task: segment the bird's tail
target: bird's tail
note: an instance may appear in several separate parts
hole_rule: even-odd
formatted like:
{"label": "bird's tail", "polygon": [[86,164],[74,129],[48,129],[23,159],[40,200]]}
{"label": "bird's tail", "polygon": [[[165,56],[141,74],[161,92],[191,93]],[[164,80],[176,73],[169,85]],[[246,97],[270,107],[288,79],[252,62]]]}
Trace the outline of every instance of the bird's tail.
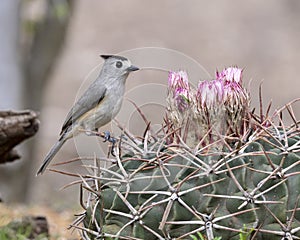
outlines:
{"label": "bird's tail", "polygon": [[36,175],[43,174],[43,173],[52,160],[56,154],[60,149],[64,143],[65,143],[68,138],[67,139],[66,135],[63,135],[52,147],[51,149],[46,156]]}

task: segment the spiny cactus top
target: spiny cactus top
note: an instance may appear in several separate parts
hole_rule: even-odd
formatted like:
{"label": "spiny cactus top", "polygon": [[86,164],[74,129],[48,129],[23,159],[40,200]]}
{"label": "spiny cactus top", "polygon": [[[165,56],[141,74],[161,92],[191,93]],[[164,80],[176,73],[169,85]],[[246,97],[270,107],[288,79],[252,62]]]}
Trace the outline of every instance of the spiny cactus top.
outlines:
{"label": "spiny cactus top", "polygon": [[[300,211],[299,207],[300,189],[300,136],[299,123],[295,117],[290,103],[270,116],[268,111],[264,115],[261,108],[259,116],[250,110],[250,97],[242,82],[242,69],[230,67],[216,73],[215,79],[200,81],[196,89],[189,84],[187,73],[183,71],[169,73],[166,120],[161,130],[154,134],[149,124],[144,135],[137,138],[124,129],[124,137],[120,137],[115,159],[101,159],[113,163],[109,168],[101,167],[96,158],[94,166],[89,166],[93,174],[81,176],[82,190],[88,197],[86,201],[80,200],[85,210],[76,223],[83,221],[83,226],[76,226],[82,230],[83,239],[192,239],[198,238],[213,240],[215,236],[224,239],[240,239],[281,240],[300,239]],[[284,125],[281,116],[285,109],[293,123],[289,126]]]}

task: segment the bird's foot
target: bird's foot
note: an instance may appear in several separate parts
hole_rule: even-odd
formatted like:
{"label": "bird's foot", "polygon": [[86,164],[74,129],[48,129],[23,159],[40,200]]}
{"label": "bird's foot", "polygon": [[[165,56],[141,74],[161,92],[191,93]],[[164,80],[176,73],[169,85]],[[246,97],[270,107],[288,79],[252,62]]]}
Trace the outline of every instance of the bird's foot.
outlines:
{"label": "bird's foot", "polygon": [[109,142],[111,143],[110,150],[110,154],[114,156],[114,157],[116,156],[114,150],[114,149],[116,145],[117,139],[111,136],[111,133],[109,131],[105,131],[105,132],[98,134],[105,140],[102,142]]}
{"label": "bird's foot", "polygon": [[108,131],[101,132],[88,130],[84,130],[85,134],[89,136],[94,136],[101,137],[105,140],[102,142],[107,142],[111,143],[109,150],[109,154],[110,154],[115,157],[116,156],[114,150],[115,147],[117,142],[117,139],[111,136],[111,133]]}

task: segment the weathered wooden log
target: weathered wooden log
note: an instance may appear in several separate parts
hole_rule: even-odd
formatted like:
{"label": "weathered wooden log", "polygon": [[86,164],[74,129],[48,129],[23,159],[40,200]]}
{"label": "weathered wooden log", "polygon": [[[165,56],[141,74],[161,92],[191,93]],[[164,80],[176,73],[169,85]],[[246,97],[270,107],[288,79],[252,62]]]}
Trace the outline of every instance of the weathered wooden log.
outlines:
{"label": "weathered wooden log", "polygon": [[0,111],[0,163],[10,162],[20,158],[20,156],[17,151],[12,148],[19,144],[26,139],[31,137],[38,131],[39,125],[38,115],[36,112],[29,110],[25,110],[23,111]]}

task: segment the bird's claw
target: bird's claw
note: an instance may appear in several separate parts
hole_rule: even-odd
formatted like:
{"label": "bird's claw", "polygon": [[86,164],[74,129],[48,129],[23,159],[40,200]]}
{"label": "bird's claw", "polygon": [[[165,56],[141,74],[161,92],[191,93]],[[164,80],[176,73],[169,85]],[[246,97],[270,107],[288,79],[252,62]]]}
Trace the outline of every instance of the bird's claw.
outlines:
{"label": "bird's claw", "polygon": [[104,140],[103,142],[109,141],[110,142],[111,135],[109,131],[105,131],[105,133],[104,131],[102,135]]}
{"label": "bird's claw", "polygon": [[114,150],[117,140],[116,138],[112,137],[109,131],[104,131],[106,132],[103,132],[102,136],[104,140],[103,142],[110,142],[111,144],[110,150],[110,154],[114,156],[114,157],[116,156],[114,152]]}

